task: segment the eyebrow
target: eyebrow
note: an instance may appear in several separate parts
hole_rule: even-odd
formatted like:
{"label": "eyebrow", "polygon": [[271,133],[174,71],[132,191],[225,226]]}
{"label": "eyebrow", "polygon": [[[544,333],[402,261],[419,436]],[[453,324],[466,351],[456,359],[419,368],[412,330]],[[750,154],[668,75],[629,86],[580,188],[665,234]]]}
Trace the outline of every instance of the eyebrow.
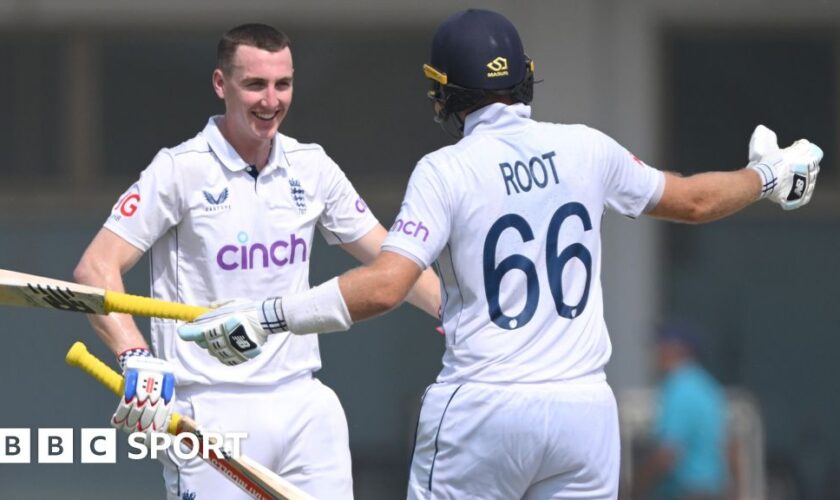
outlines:
{"label": "eyebrow", "polygon": [[[269,80],[265,78],[257,77],[245,77],[240,80],[241,84],[258,83],[267,83]],[[278,82],[284,82],[284,83],[293,81],[293,76],[285,77],[275,80]]]}

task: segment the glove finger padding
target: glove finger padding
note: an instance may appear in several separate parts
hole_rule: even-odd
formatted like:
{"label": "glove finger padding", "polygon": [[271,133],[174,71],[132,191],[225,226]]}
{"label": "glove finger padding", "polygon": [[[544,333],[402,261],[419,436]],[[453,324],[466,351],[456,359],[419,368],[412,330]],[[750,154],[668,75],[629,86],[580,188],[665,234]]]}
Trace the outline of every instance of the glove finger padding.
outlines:
{"label": "glove finger padding", "polygon": [[757,163],[763,158],[779,150],[776,133],[763,125],[758,125],[752,134],[749,145],[749,159],[750,163]]}
{"label": "glove finger padding", "polygon": [[138,431],[147,433],[156,432],[165,432],[169,422],[175,397],[174,377],[167,362],[156,358],[146,357],[132,357],[125,362],[125,386],[123,396],[111,420],[112,426],[130,433]]}
{"label": "glove finger padding", "polygon": [[791,146],[782,151],[782,156],[789,169],[786,176],[780,180],[778,201],[784,210],[791,210],[803,206],[809,202],[813,193],[819,171],[819,163],[823,156],[822,150],[817,146],[804,139],[800,139]]}

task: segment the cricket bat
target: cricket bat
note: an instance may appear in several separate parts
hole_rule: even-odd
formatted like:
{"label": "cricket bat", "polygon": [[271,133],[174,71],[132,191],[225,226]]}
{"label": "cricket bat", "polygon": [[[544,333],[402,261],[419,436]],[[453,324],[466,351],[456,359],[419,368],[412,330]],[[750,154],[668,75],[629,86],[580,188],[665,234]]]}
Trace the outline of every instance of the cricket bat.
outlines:
{"label": "cricket bat", "polygon": [[[207,461],[228,479],[254,498],[261,500],[315,500],[314,498],[246,456],[234,457],[224,449],[221,454],[213,452]],[[89,352],[83,342],[75,342],[68,352],[65,359],[68,365],[80,368],[119,396],[123,395],[125,379]],[[173,413],[171,417],[168,432],[173,435],[184,433],[190,433],[196,436],[196,441],[201,448],[203,442],[202,433],[197,423],[188,417]],[[198,456],[204,456],[201,449]]]}
{"label": "cricket bat", "polygon": [[6,270],[0,269],[0,305],[47,308],[92,314],[108,314],[114,312],[143,316],[190,321],[210,310],[209,308],[182,304],[106,290],[89,286]]}

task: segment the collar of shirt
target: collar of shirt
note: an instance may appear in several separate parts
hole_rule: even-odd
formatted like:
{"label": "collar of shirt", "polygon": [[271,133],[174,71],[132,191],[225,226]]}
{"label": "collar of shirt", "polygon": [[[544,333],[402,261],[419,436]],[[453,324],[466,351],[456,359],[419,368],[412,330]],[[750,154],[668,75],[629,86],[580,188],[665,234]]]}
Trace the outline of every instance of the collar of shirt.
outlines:
{"label": "collar of shirt", "polygon": [[496,102],[481,108],[466,116],[464,130],[464,136],[474,133],[500,131],[511,132],[523,126],[530,120],[531,112],[531,107],[521,103],[509,105]]}
{"label": "collar of shirt", "polygon": [[[251,166],[243,160],[235,149],[225,138],[222,134],[218,126],[218,121],[222,118],[221,114],[210,118],[202,133],[209,146],[225,167],[234,172],[242,171]],[[268,161],[262,171],[263,175],[277,168],[284,168],[288,166],[283,151],[281,135],[279,133],[275,135]]]}

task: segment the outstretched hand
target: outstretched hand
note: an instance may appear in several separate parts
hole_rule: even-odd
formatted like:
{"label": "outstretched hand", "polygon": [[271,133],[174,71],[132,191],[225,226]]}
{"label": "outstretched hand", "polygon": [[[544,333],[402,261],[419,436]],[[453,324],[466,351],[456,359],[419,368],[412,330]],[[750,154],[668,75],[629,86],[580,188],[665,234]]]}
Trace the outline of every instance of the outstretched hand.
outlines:
{"label": "outstretched hand", "polygon": [[749,167],[757,171],[762,179],[762,198],[766,197],[779,204],[786,210],[792,210],[803,206],[809,202],[813,194],[823,154],[819,147],[802,138],[783,150],[778,147],[776,133],[763,125],[758,125],[751,138],[749,148]]}

